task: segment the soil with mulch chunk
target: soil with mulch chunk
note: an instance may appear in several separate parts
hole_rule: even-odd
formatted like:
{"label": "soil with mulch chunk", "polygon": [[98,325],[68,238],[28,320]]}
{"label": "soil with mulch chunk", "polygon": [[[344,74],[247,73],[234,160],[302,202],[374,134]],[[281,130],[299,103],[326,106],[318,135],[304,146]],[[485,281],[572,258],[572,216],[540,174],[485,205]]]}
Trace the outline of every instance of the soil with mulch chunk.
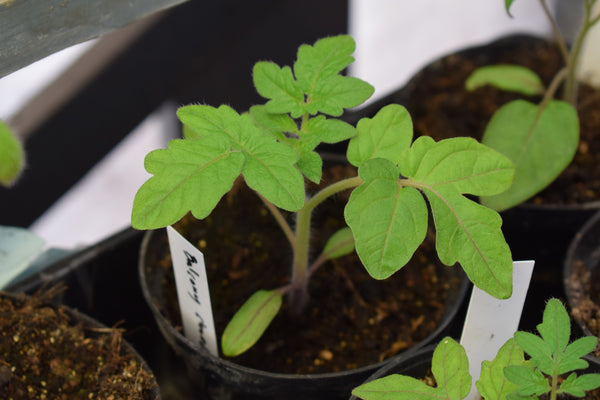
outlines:
{"label": "soil with mulch chunk", "polygon": [[[468,136],[481,139],[487,123],[495,111],[505,103],[523,96],[486,86],[469,93],[464,87],[467,78],[475,68],[485,65],[504,63],[523,65],[537,72],[547,87],[555,73],[564,65],[562,57],[554,44],[544,40],[525,37],[511,37],[486,48],[454,54],[437,61],[419,74],[409,83],[404,104],[413,118],[416,134],[433,136],[436,140],[458,136]],[[573,162],[551,185],[529,202],[536,204],[577,204],[600,200],[600,89],[582,83],[579,90],[577,109],[580,121],[581,135],[579,146]],[[531,97],[529,100],[537,104],[541,98]]]}
{"label": "soil with mulch chunk", "polygon": [[141,367],[140,362],[131,355],[122,351],[122,339],[120,330],[97,327],[91,327],[89,322],[75,321],[72,313],[63,308],[48,305],[46,296],[12,297],[0,295],[0,398],[8,400],[35,399],[69,400],[76,399],[153,399],[156,394],[156,383],[150,371]]}
{"label": "soil with mulch chunk", "polygon": [[[377,281],[370,277],[355,254],[342,257],[321,266],[309,281],[309,302],[301,317],[291,317],[285,297],[282,309],[257,344],[243,355],[230,359],[235,363],[265,371],[288,373],[322,373],[342,371],[373,364],[390,357],[418,343],[435,330],[444,315],[450,297],[456,297],[464,275],[459,266],[447,267],[440,264],[430,241],[416,253],[410,264],[387,280]],[[242,182],[237,182],[233,191],[226,195],[211,215],[199,223],[191,218],[185,218],[175,227],[204,252],[217,333],[219,337],[236,310],[257,290],[281,287],[289,282],[292,253],[288,242],[264,205]],[[344,193],[325,203],[313,213],[313,260],[327,237],[343,226],[343,208],[350,193]],[[162,290],[170,299],[162,309],[174,326],[181,327],[170,262],[165,243],[162,252],[149,256],[147,271],[162,270],[165,277]],[[339,166],[329,169],[324,183],[357,173],[354,169]]]}
{"label": "soil with mulch chunk", "polygon": [[[576,260],[571,267],[571,271],[566,284],[567,286],[566,290],[571,293],[571,313],[576,321],[584,324],[594,336],[600,337],[600,265],[593,266],[586,266],[582,260]],[[600,344],[594,352],[595,357],[600,358]]]}

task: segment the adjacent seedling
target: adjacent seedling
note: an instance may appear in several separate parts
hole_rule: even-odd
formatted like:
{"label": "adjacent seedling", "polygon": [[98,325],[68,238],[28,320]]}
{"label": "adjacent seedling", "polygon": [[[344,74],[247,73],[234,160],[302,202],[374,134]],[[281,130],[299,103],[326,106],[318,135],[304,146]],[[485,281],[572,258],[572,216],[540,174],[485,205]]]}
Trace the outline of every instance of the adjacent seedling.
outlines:
{"label": "adjacent seedling", "polygon": [[[590,367],[588,362],[582,358],[594,349],[598,341],[596,337],[588,336],[580,338],[570,344],[570,322],[568,314],[561,302],[557,299],[551,299],[546,305],[543,315],[543,322],[537,326],[540,337],[531,333],[519,331],[501,347],[493,361],[483,361],[481,368],[481,377],[476,383],[479,394],[486,400],[513,400],[536,399],[542,395],[547,395],[552,400],[556,400],[559,393],[582,398],[586,392],[600,387],[600,374],[592,373],[578,374],[573,371]],[[400,375],[390,375],[364,384],[354,389],[353,394],[365,400],[462,400],[470,393],[471,383],[467,356],[463,347],[447,336],[435,349],[432,360],[431,370],[437,386],[433,387],[416,378]],[[524,352],[530,357],[525,359]]]}
{"label": "adjacent seedling", "polygon": [[[493,196],[485,196],[480,200],[483,204],[499,211],[507,209],[526,201],[553,182],[572,161],[578,147],[579,139],[579,123],[576,108],[578,83],[576,74],[582,46],[590,29],[600,20],[600,15],[592,15],[593,7],[597,0],[584,0],[585,16],[580,30],[572,46],[568,47],[556,24],[548,8],[545,0],[539,0],[542,8],[552,25],[555,38],[564,59],[565,67],[558,72],[546,89],[536,73],[522,66],[508,65],[491,65],[476,69],[466,82],[466,89],[473,90],[484,85],[493,85],[501,89],[515,92],[528,96],[543,96],[538,104],[522,99],[512,101],[499,108],[489,121],[481,142],[504,154],[515,163],[515,181],[509,190]],[[562,99],[558,100],[556,95],[561,86],[563,90]],[[514,0],[505,0],[508,13]]]}

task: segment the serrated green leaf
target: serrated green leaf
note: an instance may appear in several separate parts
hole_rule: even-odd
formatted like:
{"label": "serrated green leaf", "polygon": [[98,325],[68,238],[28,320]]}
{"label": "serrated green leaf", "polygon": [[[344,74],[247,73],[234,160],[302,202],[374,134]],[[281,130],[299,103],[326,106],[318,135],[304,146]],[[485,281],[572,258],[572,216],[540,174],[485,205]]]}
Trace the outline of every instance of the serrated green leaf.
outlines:
{"label": "serrated green leaf", "polygon": [[451,338],[445,337],[436,348],[432,360],[432,372],[438,386],[432,387],[419,380],[412,377],[395,374],[366,383],[354,389],[351,394],[365,400],[461,400],[468,395],[471,385],[471,377],[468,370],[468,360],[464,349]]}
{"label": "serrated green leaf", "polygon": [[448,399],[462,399],[466,397],[470,391],[472,383],[472,379],[469,373],[468,359],[464,348],[450,337],[446,337],[439,342],[434,352],[432,360],[432,373],[444,397]]}
{"label": "serrated green leaf", "polygon": [[578,377],[574,372],[568,376],[561,384],[559,388],[558,393],[566,393],[576,397],[584,397],[586,392],[592,390],[597,389],[600,385],[600,374],[585,374]]}
{"label": "serrated green leaf", "polygon": [[511,338],[501,347],[493,361],[483,361],[482,364],[480,377],[476,384],[479,394],[486,400],[503,400],[516,389],[516,385],[506,379],[503,372],[505,367],[511,365],[524,365],[524,353],[515,340]]}
{"label": "serrated green leaf", "polygon": [[509,187],[512,178],[513,168],[511,162],[500,154],[482,145],[472,138],[452,138],[435,143],[430,139],[417,139],[411,148],[402,155],[406,158],[400,164],[400,174],[408,177],[406,185],[417,187],[426,195],[431,206],[436,228],[436,248],[441,261],[449,266],[459,262],[473,283],[494,296],[504,298],[510,296],[512,289],[512,257],[501,230],[502,220],[497,213],[462,196],[462,192],[476,195],[484,193],[497,193]]}
{"label": "serrated green leaf", "polygon": [[256,126],[269,133],[281,140],[285,137],[282,133],[289,133],[297,135],[298,133],[298,128],[294,120],[289,117],[288,114],[275,114],[267,112],[265,105],[259,105],[250,107],[250,114],[252,117]]}
{"label": "serrated green leaf", "polygon": [[554,371],[553,348],[541,338],[531,333],[519,331],[515,333],[515,339],[524,351],[528,354],[535,365],[545,374],[552,375]]}
{"label": "serrated green leaf", "polygon": [[518,65],[508,65],[498,64],[496,65],[491,65],[478,68],[466,79],[465,86],[468,91],[472,91],[478,88],[488,85],[494,86],[502,90],[519,93],[527,96],[540,95],[544,93],[545,89],[541,79],[536,73],[528,68]]}
{"label": "serrated green leaf", "polygon": [[12,131],[8,125],[0,121],[0,185],[8,187],[13,185],[23,169],[25,156],[23,148],[19,140],[14,135]]}
{"label": "serrated green leaf", "polygon": [[544,309],[542,323],[537,325],[537,329],[543,339],[548,345],[552,351],[553,354],[558,355],[564,351],[569,343],[570,335],[570,318],[563,304],[556,297],[549,300]]}
{"label": "serrated green leaf", "polygon": [[314,145],[310,144],[303,146],[304,141],[297,141],[294,147],[299,155],[297,166],[307,179],[315,183],[320,183],[322,172],[323,162],[321,156],[313,150]]}
{"label": "serrated green leaf", "polygon": [[225,356],[235,356],[244,352],[254,345],[260,338],[280,309],[282,301],[282,297],[280,292],[276,290],[271,291],[259,290],[248,299],[236,313],[226,327],[222,336],[222,351]]}
{"label": "serrated green leaf", "polygon": [[332,259],[344,256],[353,252],[355,248],[354,241],[354,237],[350,228],[346,227],[335,232],[328,240],[323,249],[323,253],[328,259]]}
{"label": "serrated green leaf", "polygon": [[590,353],[594,350],[598,342],[598,338],[591,336],[585,336],[576,340],[567,346],[559,363],[558,369],[558,373],[561,374],[578,369],[584,369],[588,367],[588,362],[581,358]]}
{"label": "serrated green leaf", "polygon": [[[295,165],[298,159],[298,155],[294,149],[267,136],[260,136],[253,135],[253,140],[248,142],[243,150],[245,157],[245,162],[242,173],[248,186],[256,191],[278,207],[290,211],[298,211],[303,205],[305,200],[304,183],[302,175]],[[255,129],[260,134],[259,129],[252,125],[248,130]],[[252,117],[245,115],[248,119]]]}
{"label": "serrated green leaf", "polygon": [[[420,193],[413,188],[404,188],[398,184],[397,169],[393,163],[384,159],[374,159],[367,162],[366,171],[362,166],[358,173],[367,181],[353,191],[345,208],[345,219],[354,234],[357,253],[371,276],[377,279],[385,279],[398,270],[408,262],[416,249],[425,238],[427,227],[427,208],[424,200]],[[395,176],[390,172],[396,170]]]}
{"label": "serrated green leaf", "polygon": [[300,46],[298,50],[297,59],[294,65],[294,73],[300,86],[304,92],[310,94],[317,83],[322,80],[326,79],[339,73],[355,60],[352,55],[355,49],[355,43],[352,37],[348,35],[338,35],[340,36],[329,37],[318,40],[313,46],[305,44]]}
{"label": "serrated green leaf", "polygon": [[504,368],[504,375],[508,380],[517,386],[516,393],[521,396],[528,396],[533,395],[538,396],[547,392],[550,390],[550,385],[546,377],[537,370],[526,366],[508,366]]}
{"label": "serrated green leaf", "polygon": [[300,117],[304,112],[304,95],[301,88],[294,79],[291,68],[287,66],[281,68],[275,63],[263,61],[256,63],[253,69],[253,79],[255,87],[258,93],[265,98],[270,99],[265,106],[268,112],[275,113],[289,113],[295,118]]}
{"label": "serrated green leaf", "polygon": [[374,88],[368,83],[357,78],[338,75],[334,75],[326,79],[318,81],[311,93],[307,93],[308,97],[305,108],[309,113],[313,115],[319,112],[333,116],[341,116],[345,108],[351,108],[360,105],[370,97],[374,93]]}
{"label": "serrated green leaf", "polygon": [[410,147],[413,135],[413,127],[411,118],[408,112],[403,106],[394,104],[386,106],[379,110],[373,118],[364,118],[359,121],[356,129],[357,133],[355,137],[350,140],[347,152],[347,157],[350,163],[356,166],[360,166],[364,161],[374,158],[385,158],[397,164],[401,162],[403,152]]}
{"label": "serrated green leaf", "polygon": [[321,115],[316,117],[309,119],[303,128],[299,133],[300,137],[307,138],[318,141],[317,143],[326,143],[333,144],[352,138],[356,133],[356,129],[351,125],[343,121],[334,119],[327,119]]}
{"label": "serrated green leaf", "polygon": [[512,256],[500,228],[502,222],[500,216],[492,210],[482,206],[452,191],[442,189],[422,189],[430,202],[436,229],[436,249],[441,262],[447,265],[459,263],[473,284],[495,297],[500,298],[509,298],[512,292]]}
{"label": "serrated green leaf", "polygon": [[143,184],[134,197],[132,216],[132,226],[137,229],[154,229],[170,225],[179,220],[189,211],[197,218],[204,218],[212,211],[222,196],[231,189],[234,181],[243,169],[244,157],[242,153],[233,151],[224,152],[220,144],[211,139],[178,139],[170,142],[168,149],[155,150],[147,155],[145,161],[146,170],[154,176]]}
{"label": "serrated green leaf", "polygon": [[180,120],[185,126],[184,135],[186,139],[211,138],[215,138],[214,145],[221,143],[222,148],[226,149],[232,146],[237,149],[241,148],[243,130],[241,126],[240,115],[230,107],[223,105],[217,108],[206,105],[190,105],[181,107],[177,111],[177,115]]}
{"label": "serrated green leaf", "polygon": [[447,399],[444,397],[440,397],[439,389],[429,386],[420,380],[412,377],[394,374],[362,384],[353,390],[352,394],[357,397],[364,400],[434,400]]}
{"label": "serrated green leaf", "polygon": [[429,187],[433,190],[437,190],[443,187],[451,187],[459,193],[465,193],[475,195],[489,195],[499,193],[510,187],[514,174],[514,166],[510,160],[498,152],[481,144],[472,138],[464,137],[458,137],[439,141],[433,145],[430,141],[427,145],[418,147],[420,161],[417,167],[413,167],[408,172],[401,168],[402,174]]}
{"label": "serrated green leaf", "polygon": [[508,156],[514,163],[516,169],[513,183],[509,190],[494,196],[480,198],[483,204],[499,211],[507,209],[521,203],[537,193],[553,181],[573,159],[579,140],[579,125],[576,111],[568,103],[556,100],[550,101],[544,108],[523,100],[516,100],[501,107],[494,115],[488,124],[481,142]]}

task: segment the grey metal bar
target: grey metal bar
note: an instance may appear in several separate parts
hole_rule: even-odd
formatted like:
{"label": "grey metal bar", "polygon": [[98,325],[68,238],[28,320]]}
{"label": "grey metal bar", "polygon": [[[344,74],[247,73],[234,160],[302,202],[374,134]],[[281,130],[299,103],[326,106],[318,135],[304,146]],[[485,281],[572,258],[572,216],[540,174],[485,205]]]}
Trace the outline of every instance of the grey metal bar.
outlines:
{"label": "grey metal bar", "polygon": [[23,0],[0,0],[0,77],[8,74],[46,56],[70,46],[97,37],[149,15],[181,3],[187,0]]}

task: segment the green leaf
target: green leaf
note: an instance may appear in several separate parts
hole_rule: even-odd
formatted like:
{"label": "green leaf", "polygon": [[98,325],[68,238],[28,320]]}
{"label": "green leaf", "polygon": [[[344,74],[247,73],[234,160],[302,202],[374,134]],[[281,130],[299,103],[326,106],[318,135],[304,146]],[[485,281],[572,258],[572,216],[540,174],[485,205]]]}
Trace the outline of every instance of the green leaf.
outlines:
{"label": "green leaf", "polygon": [[222,351],[225,356],[235,356],[244,352],[254,345],[260,338],[280,309],[282,301],[282,297],[280,292],[276,290],[271,291],[259,290],[248,299],[236,313],[226,327],[222,336]]}
{"label": "green leaf", "polygon": [[464,197],[462,193],[478,195],[496,193],[506,189],[510,185],[513,169],[511,162],[500,154],[480,144],[472,138],[453,138],[436,143],[426,138],[418,138],[409,151],[404,152],[400,168],[401,174],[408,177],[405,185],[413,186],[423,191],[430,203],[436,228],[436,248],[441,261],[449,266],[459,262],[473,283],[492,295],[501,298],[508,298],[512,291],[512,257],[501,230],[502,220],[497,213]]}
{"label": "green leaf", "polygon": [[20,142],[14,135],[12,131],[8,125],[0,121],[0,184],[6,187],[9,187],[13,185],[19,176],[24,166],[24,160],[25,158],[24,151]]}
{"label": "green leaf", "polygon": [[[403,155],[414,164],[408,166],[403,161],[400,166],[402,174],[433,190],[450,187],[456,192],[476,195],[488,195],[500,193],[510,187],[514,176],[514,166],[510,160],[498,152],[477,142],[474,138],[458,137],[433,143],[428,139],[417,140],[409,152]],[[418,156],[411,155],[414,150]]]}
{"label": "green leaf", "polygon": [[497,65],[491,65],[478,68],[466,79],[465,86],[468,91],[472,91],[478,88],[488,85],[494,86],[502,90],[516,92],[527,96],[540,95],[544,93],[545,89],[541,79],[535,72],[525,67],[517,65],[505,65],[499,64]]}
{"label": "green leaf", "polygon": [[294,120],[289,117],[288,114],[275,114],[267,112],[265,105],[258,105],[250,107],[250,113],[254,121],[255,125],[262,129],[262,130],[271,134],[281,140],[285,137],[282,133],[298,134],[298,128]]}
{"label": "green leaf", "polygon": [[[298,156],[295,150],[266,136],[260,136],[260,130],[251,124],[250,129],[254,129],[259,135],[253,135],[252,141],[249,140],[244,149],[245,161],[242,172],[248,186],[258,192],[275,205],[289,211],[297,211],[304,205],[305,197],[303,176],[295,166]],[[247,118],[251,121],[251,117],[246,115]]]}
{"label": "green leaf", "polygon": [[512,16],[512,14],[510,12],[510,8],[514,0],[505,0],[505,6],[507,13],[511,18]]}
{"label": "green leaf", "polygon": [[154,229],[170,225],[179,220],[189,211],[197,218],[203,218],[210,214],[222,196],[231,189],[234,181],[243,169],[244,157],[242,153],[234,151],[223,151],[221,144],[211,139],[178,139],[170,142],[168,149],[155,150],[146,156],[145,167],[148,172],[154,175],[142,185],[134,197],[132,216],[132,226],[137,229]]}
{"label": "green leaf", "polygon": [[412,377],[394,374],[365,383],[359,386],[352,391],[353,395],[361,399],[368,400],[433,400],[448,399],[445,397],[440,397],[439,390],[428,385],[418,379]]}
{"label": "green leaf", "polygon": [[511,365],[523,365],[525,361],[523,352],[515,340],[511,338],[501,347],[493,361],[483,361],[482,363],[480,379],[476,383],[478,391],[485,400],[503,400],[516,389],[516,385],[506,379],[503,372],[505,367]]}
{"label": "green leaf", "polygon": [[544,310],[542,323],[537,325],[537,329],[543,339],[552,350],[553,354],[557,355],[563,352],[566,348],[569,342],[571,328],[569,315],[560,300],[553,298],[547,302]]}
{"label": "green leaf", "polygon": [[544,374],[553,375],[555,363],[553,359],[553,348],[541,338],[531,333],[519,331],[515,333],[515,339],[524,351],[530,356],[532,361]]}
{"label": "green leaf", "polygon": [[435,349],[432,360],[432,373],[438,385],[438,387],[447,399],[462,399],[466,397],[470,391],[472,382],[472,378],[469,373],[468,359],[464,348],[450,337],[444,337]]}
{"label": "green leaf", "polygon": [[468,360],[464,349],[451,338],[445,337],[436,348],[432,360],[432,372],[438,385],[434,388],[415,378],[396,374],[387,376],[364,384],[354,389],[352,394],[362,399],[370,400],[461,400],[468,395],[471,385],[471,377],[468,370]]}
{"label": "green leaf", "polygon": [[544,107],[521,100],[516,100],[501,107],[494,115],[488,124],[482,142],[507,156],[515,165],[515,176],[513,184],[509,190],[492,197],[483,197],[480,201],[485,205],[500,211],[519,204],[539,192],[554,180],[572,160],[577,149],[579,137],[579,127],[577,114],[573,107],[565,102],[553,100]]}
{"label": "green leaf", "polygon": [[504,368],[504,374],[507,379],[517,386],[516,393],[521,396],[528,396],[533,395],[537,396],[546,393],[550,390],[550,385],[546,377],[536,369],[526,366],[508,366]]}
{"label": "green leaf", "polygon": [[355,248],[354,242],[354,238],[351,230],[347,226],[335,232],[328,240],[324,247],[323,252],[327,259],[332,259],[344,256],[353,252]]}
{"label": "green leaf", "polygon": [[305,107],[308,112],[313,115],[319,112],[333,116],[341,116],[345,108],[351,108],[360,105],[370,97],[374,93],[374,88],[368,83],[357,78],[335,75],[323,80],[319,80],[311,92],[307,93],[308,97]]}
{"label": "green leaf", "polygon": [[339,73],[355,60],[352,55],[355,49],[355,43],[353,38],[348,35],[338,35],[340,36],[329,37],[318,40],[313,46],[305,44],[300,46],[298,50],[297,59],[294,65],[294,72],[297,79],[298,83],[305,93],[311,93],[317,83]]}
{"label": "green leaf", "polygon": [[591,336],[585,336],[576,340],[567,346],[559,363],[558,370],[558,374],[563,374],[578,369],[586,369],[589,365],[587,361],[581,358],[590,353],[594,350],[598,342],[598,338]]}
{"label": "green leaf", "polygon": [[373,118],[364,118],[359,121],[357,125],[357,135],[351,139],[348,146],[347,155],[349,162],[355,166],[359,166],[367,160],[374,158],[385,158],[397,164],[400,164],[402,153],[411,146],[413,134],[413,128],[412,121],[408,112],[403,106],[392,104],[381,108]]}
{"label": "green leaf", "polygon": [[[184,124],[195,133],[193,137],[200,137],[204,139],[211,139],[211,144],[222,149],[223,154],[233,150],[242,152],[244,156],[244,161],[242,173],[249,187],[257,191],[275,205],[289,211],[297,211],[304,203],[305,198],[303,177],[295,165],[298,160],[298,155],[295,150],[285,144],[280,142],[273,136],[265,133],[255,125],[252,116],[247,114],[240,115],[228,106],[215,107],[199,105],[192,105],[178,109],[177,115]],[[219,172],[214,172],[217,177]]]}
{"label": "green leaf", "polygon": [[304,141],[297,141],[294,147],[299,155],[297,166],[306,177],[306,178],[315,183],[320,183],[322,172],[322,167],[323,163],[321,155],[312,150],[314,146],[310,144],[304,146]]}
{"label": "green leaf", "polygon": [[366,162],[359,169],[359,174],[365,182],[353,191],[345,208],[345,218],[355,237],[357,253],[371,276],[377,279],[385,279],[398,270],[408,262],[416,249],[425,238],[427,227],[427,207],[421,194],[413,188],[404,188],[398,184],[397,167],[390,161],[383,159],[374,159]]}
{"label": "green leaf", "polygon": [[270,100],[265,105],[268,112],[273,113],[290,113],[292,117],[297,118],[304,114],[304,95],[300,87],[293,77],[291,68],[287,66],[281,68],[275,63],[263,61],[256,63],[253,69],[253,79],[256,89],[260,95]]}
{"label": "green leaf", "polygon": [[578,377],[574,372],[568,376],[561,384],[559,388],[558,393],[566,393],[576,397],[585,397],[585,392],[596,389],[600,386],[600,374],[595,373],[593,374],[585,374]]}
{"label": "green leaf", "polygon": [[343,121],[334,119],[327,119],[322,115],[309,119],[303,128],[299,133],[300,137],[318,141],[317,143],[326,143],[333,144],[352,138],[356,133],[356,129],[351,125]]}

